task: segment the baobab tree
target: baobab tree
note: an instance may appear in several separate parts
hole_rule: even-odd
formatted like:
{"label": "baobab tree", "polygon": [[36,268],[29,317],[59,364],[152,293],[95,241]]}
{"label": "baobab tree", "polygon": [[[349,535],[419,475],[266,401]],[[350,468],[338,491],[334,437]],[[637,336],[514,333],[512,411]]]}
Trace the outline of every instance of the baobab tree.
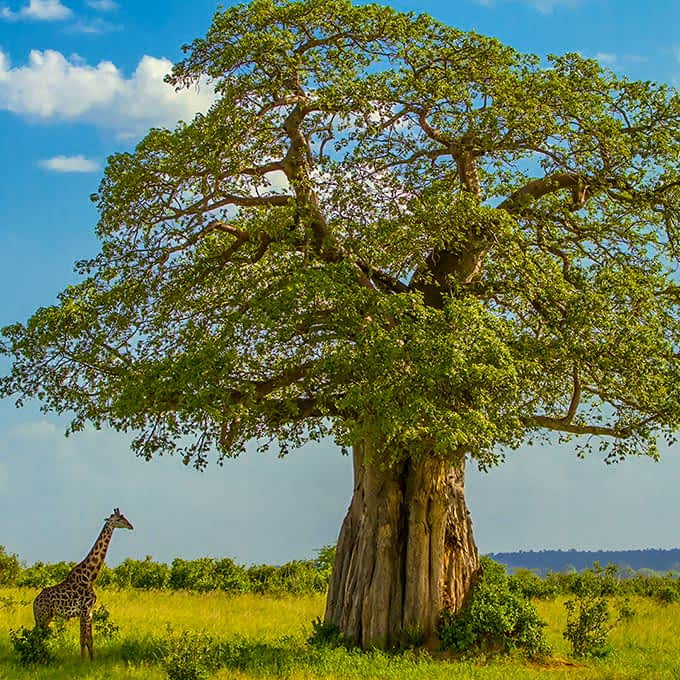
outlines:
{"label": "baobab tree", "polygon": [[282,451],[328,435],[353,454],[354,492],[340,535],[325,617],[360,646],[391,646],[406,628],[432,636],[440,610],[462,606],[479,563],[464,495],[464,461],[486,468],[502,461],[504,451],[537,436],[576,438],[584,452],[595,445],[608,461],[638,454],[656,456],[659,437],[672,438],[680,418],[677,267],[680,208],[680,100],[672,88],[624,79],[575,54],[541,58],[523,55],[493,39],[380,6],[355,6],[344,0],[256,0],[218,12],[206,37],[194,41],[166,80],[178,89],[211,82],[217,100],[208,112],[173,130],[152,129],[133,151],[111,156],[98,192],[100,255],[76,265],[82,280],[62,292],[57,303],[4,330],[4,352],[14,357],[11,372],[2,382],[2,395],[43,400],[44,409],[72,414],[71,432],[90,424],[135,432],[134,449],[143,457],[175,451],[197,466],[244,452],[247,441],[277,442]]}

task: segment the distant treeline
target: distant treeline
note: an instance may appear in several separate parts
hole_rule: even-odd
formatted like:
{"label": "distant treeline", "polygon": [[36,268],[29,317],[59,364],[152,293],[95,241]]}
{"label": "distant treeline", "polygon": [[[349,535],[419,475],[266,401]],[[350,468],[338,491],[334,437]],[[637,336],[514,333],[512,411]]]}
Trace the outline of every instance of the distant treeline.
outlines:
{"label": "distant treeline", "polygon": [[[335,556],[335,548],[330,546],[319,550],[316,559],[293,561],[279,566],[265,565],[243,566],[228,558],[207,557],[190,560],[176,558],[169,564],[154,561],[150,556],[142,560],[126,559],[114,568],[104,565],[97,581],[99,587],[120,589],[214,591],[284,595],[299,595],[326,592]],[[622,569],[613,564],[615,552],[546,551],[531,553],[499,553],[490,557],[506,566],[510,572],[510,588],[530,598],[545,598],[591,592],[607,595],[635,595],[658,598],[665,602],[680,601],[680,570],[640,568],[634,571],[626,567]],[[0,586],[42,588],[63,581],[76,562],[36,563],[28,566],[0,545]],[[538,562],[531,558],[550,554],[569,556],[572,561]],[[603,562],[593,561],[587,564],[573,559],[576,555],[592,557],[603,556]],[[525,562],[505,560],[506,556],[528,556]],[[630,551],[642,554],[659,552],[676,553],[680,551]],[[576,570],[576,564],[586,564],[582,569]]]}
{"label": "distant treeline", "polygon": [[560,572],[567,573],[587,569],[596,562],[603,565],[614,564],[624,576],[627,570],[650,570],[663,573],[680,570],[680,548],[670,549],[623,550],[607,551],[549,550],[490,553],[488,557],[507,566],[510,571],[520,568],[533,570],[542,575],[552,572]]}
{"label": "distant treeline", "polygon": [[[328,547],[319,550],[315,560],[296,560],[280,566],[265,565],[243,566],[228,558],[217,558],[205,557],[192,560],[174,559],[170,565],[154,561],[149,555],[143,560],[126,559],[114,568],[104,565],[97,580],[99,586],[117,588],[189,590],[203,592],[218,590],[236,593],[253,592],[267,594],[308,594],[326,591],[336,548]],[[29,566],[22,563],[15,554],[8,554],[4,547],[0,545],[0,586],[11,586],[40,588],[56,584],[64,579],[76,563],[72,562],[43,563],[37,562]]]}

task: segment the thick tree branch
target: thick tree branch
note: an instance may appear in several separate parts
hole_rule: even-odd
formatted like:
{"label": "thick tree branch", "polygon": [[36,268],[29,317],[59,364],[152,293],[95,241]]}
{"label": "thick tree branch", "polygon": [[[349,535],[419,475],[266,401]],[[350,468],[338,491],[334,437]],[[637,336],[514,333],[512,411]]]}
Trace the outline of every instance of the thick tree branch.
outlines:
{"label": "thick tree branch", "polygon": [[543,427],[548,429],[575,434],[582,434],[602,436],[609,436],[617,438],[625,438],[631,435],[633,428],[629,427],[619,429],[611,427],[586,424],[577,424],[570,422],[563,418],[555,418],[542,415],[534,415],[524,420],[527,425]]}
{"label": "thick tree branch", "polygon": [[574,364],[572,375],[573,377],[573,389],[572,396],[568,410],[568,411],[563,421],[567,424],[571,424],[577,411],[580,400],[581,390],[581,386],[578,368],[576,364]]}
{"label": "thick tree branch", "polygon": [[229,194],[223,196],[220,201],[210,207],[209,210],[213,210],[230,205],[241,207],[269,207],[286,206],[290,204],[292,198],[290,195],[276,194],[272,194],[264,196],[241,196]]}
{"label": "thick tree branch", "polygon": [[244,168],[242,168],[239,172],[246,175],[260,177],[276,171],[283,171],[283,161],[272,161],[262,165]]}
{"label": "thick tree branch", "polygon": [[[579,192],[580,188],[587,186],[581,177],[574,173],[563,172],[549,175],[539,179],[532,180],[511,195],[497,207],[512,214],[520,213],[531,203],[545,195],[564,189],[570,189],[574,192]],[[583,202],[585,197],[574,195],[575,206]]]}
{"label": "thick tree branch", "polygon": [[312,155],[308,140],[300,128],[305,116],[305,109],[298,103],[285,119],[283,126],[291,142],[289,149],[282,163],[282,168],[289,182],[295,193],[299,209],[308,212],[309,224],[313,234],[315,251],[325,259],[329,256],[337,257],[337,249],[331,237],[327,222],[321,211],[316,194],[313,190],[310,175],[312,163]]}
{"label": "thick tree branch", "polygon": [[258,401],[279,389],[290,386],[297,382],[307,375],[316,362],[309,362],[311,363],[293,366],[270,378],[265,380],[253,381],[246,383],[246,388],[229,390],[225,395],[230,404],[236,404],[245,403],[248,399],[253,398]]}
{"label": "thick tree branch", "polygon": [[377,287],[387,288],[391,292],[404,292],[409,289],[398,280],[383,271],[377,270],[366,263],[353,257],[335,239],[323,214],[316,195],[313,189],[310,174],[312,162],[312,156],[308,141],[300,128],[307,111],[299,103],[290,113],[284,123],[284,127],[291,141],[290,147],[281,165],[295,193],[300,213],[306,213],[314,240],[314,251],[323,260],[330,263],[346,260],[356,268],[358,282],[363,286],[373,289]]}
{"label": "thick tree branch", "polygon": [[636,431],[645,426],[658,420],[660,413],[655,413],[634,423],[621,427],[614,427],[586,424],[580,424],[571,422],[564,418],[556,418],[543,415],[535,415],[524,419],[525,425],[543,427],[549,429],[579,435],[590,435],[612,437],[622,439],[632,436]]}
{"label": "thick tree branch", "polygon": [[454,141],[449,138],[440,130],[432,126],[427,119],[428,112],[425,108],[421,108],[417,113],[419,123],[422,129],[429,138],[440,143],[449,149]]}

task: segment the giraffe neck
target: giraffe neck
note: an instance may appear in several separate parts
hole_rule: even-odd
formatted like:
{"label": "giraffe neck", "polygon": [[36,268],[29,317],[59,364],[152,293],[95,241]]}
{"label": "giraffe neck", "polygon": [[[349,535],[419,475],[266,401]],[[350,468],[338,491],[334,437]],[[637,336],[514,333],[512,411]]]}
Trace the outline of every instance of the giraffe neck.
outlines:
{"label": "giraffe neck", "polygon": [[91,549],[84,559],[74,568],[74,572],[85,575],[88,582],[92,583],[97,577],[103,564],[112,535],[113,530],[105,525]]}

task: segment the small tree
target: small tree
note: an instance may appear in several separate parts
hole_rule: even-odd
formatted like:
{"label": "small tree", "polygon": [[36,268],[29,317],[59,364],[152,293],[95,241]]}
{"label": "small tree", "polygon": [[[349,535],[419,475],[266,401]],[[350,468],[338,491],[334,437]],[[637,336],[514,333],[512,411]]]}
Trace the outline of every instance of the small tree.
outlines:
{"label": "small tree", "polygon": [[608,640],[609,633],[621,622],[629,621],[636,615],[627,598],[615,604],[619,614],[612,623],[610,616],[609,604],[607,598],[592,589],[585,589],[580,592],[577,597],[566,601],[567,623],[562,636],[570,642],[572,655],[576,657],[602,657],[608,655],[610,651]]}
{"label": "small tree", "polygon": [[21,571],[21,566],[16,554],[8,554],[4,546],[0,544],[0,586],[9,586],[14,585]]}
{"label": "small tree", "polygon": [[677,264],[680,186],[679,96],[667,87],[623,79],[574,54],[544,59],[519,54],[495,40],[376,5],[354,6],[345,0],[256,0],[217,13],[206,38],[193,41],[167,81],[179,89],[212,80],[218,98],[208,113],[172,130],[153,129],[133,152],[111,156],[98,193],[100,255],[77,266],[84,280],[61,293],[58,304],[38,310],[28,322],[5,328],[4,351],[15,359],[0,393],[42,399],[45,409],[73,413],[72,433],[89,422],[137,432],[133,447],[141,457],[176,451],[201,468],[215,448],[219,459],[240,454],[250,439],[278,441],[282,451],[329,434],[354,453],[354,495],[339,538],[325,618],[363,647],[396,644],[403,629],[432,634],[441,608],[460,609],[479,564],[464,495],[464,461],[471,456],[484,468],[502,461],[502,452],[542,433],[558,432],[561,439],[587,434],[583,452],[595,441],[610,462],[631,454],[657,455],[657,436],[672,437],[679,419]]}

